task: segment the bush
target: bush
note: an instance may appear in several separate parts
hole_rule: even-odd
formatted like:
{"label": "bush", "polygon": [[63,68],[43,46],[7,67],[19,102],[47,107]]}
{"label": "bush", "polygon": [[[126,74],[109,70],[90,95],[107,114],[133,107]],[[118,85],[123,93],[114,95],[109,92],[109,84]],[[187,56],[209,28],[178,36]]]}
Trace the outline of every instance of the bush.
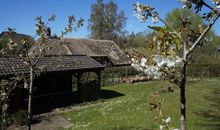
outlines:
{"label": "bush", "polygon": [[187,73],[188,71],[187,75],[189,76],[196,77],[216,77],[220,76],[220,70],[219,68],[220,64],[192,64],[188,66],[187,71],[188,69]]}
{"label": "bush", "polygon": [[27,111],[24,110],[20,110],[14,114],[14,123],[16,123],[22,126],[27,124],[28,121],[27,114],[28,116]]}

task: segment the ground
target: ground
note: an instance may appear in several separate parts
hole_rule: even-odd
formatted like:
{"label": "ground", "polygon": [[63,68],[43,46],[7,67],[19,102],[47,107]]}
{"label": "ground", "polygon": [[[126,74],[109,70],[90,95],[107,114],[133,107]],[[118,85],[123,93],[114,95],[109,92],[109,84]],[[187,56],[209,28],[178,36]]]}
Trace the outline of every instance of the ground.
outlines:
{"label": "ground", "polygon": [[[164,86],[169,85],[161,81],[152,81],[148,82],[133,84],[124,84],[106,87],[103,90],[104,95],[102,95],[103,100],[94,103],[90,103],[87,107],[85,107],[74,109],[64,110],[61,115],[67,120],[71,122],[74,125],[68,129],[81,130],[152,130],[159,129],[159,124],[154,121],[154,113],[149,110],[150,95],[155,92],[160,91],[162,85]],[[220,130],[220,111],[217,110],[220,108],[220,78],[210,78],[212,79],[197,80],[188,82],[186,91],[187,97],[187,126],[188,130]],[[163,93],[163,97],[167,100],[166,101],[163,107],[163,112],[166,117],[171,116],[172,126],[179,128],[180,124],[179,116],[179,90],[177,86],[172,93]]]}
{"label": "ground", "polygon": [[[56,112],[52,112],[50,113],[45,113],[40,115],[34,116],[34,123],[32,125],[32,130],[61,130],[67,128],[69,128],[73,126],[73,124],[66,120],[62,117]],[[13,124],[14,125],[12,125],[6,130],[27,130],[27,126],[21,126]]]}
{"label": "ground", "polygon": [[[180,126],[179,113],[179,91],[178,87],[174,87],[174,92],[166,92],[164,88],[168,86],[167,82],[161,81],[150,81],[146,82],[131,84],[123,84],[112,86],[102,88],[101,97],[99,101],[81,104],[77,106],[68,107],[68,108],[59,109],[53,112],[52,116],[45,116],[42,122],[34,125],[34,129],[40,129],[51,130],[50,128],[57,130],[59,129],[76,130],[159,130],[159,124],[154,121],[154,117],[155,113],[149,110],[149,103],[153,99],[149,98],[152,93],[159,92],[163,92],[162,95],[166,100],[163,106],[163,113],[166,117],[171,116],[171,125],[177,128]],[[219,130],[220,128],[220,78],[211,78],[207,79],[188,81],[186,90],[187,98],[187,126],[188,130]]]}

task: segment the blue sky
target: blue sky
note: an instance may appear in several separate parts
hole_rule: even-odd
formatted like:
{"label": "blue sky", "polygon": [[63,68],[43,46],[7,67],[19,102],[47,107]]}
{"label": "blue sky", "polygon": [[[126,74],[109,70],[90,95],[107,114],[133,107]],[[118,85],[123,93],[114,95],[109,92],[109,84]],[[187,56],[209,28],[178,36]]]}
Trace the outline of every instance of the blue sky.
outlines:
{"label": "blue sky", "polygon": [[[59,34],[64,28],[67,22],[68,16],[73,15],[77,17],[77,18],[81,17],[85,19],[85,23],[83,27],[76,32],[69,34],[68,37],[78,37],[82,38],[88,36],[89,32],[87,29],[88,21],[91,11],[91,4],[96,2],[96,0],[1,0],[0,9],[0,32],[6,30],[8,27],[15,28],[17,32],[27,34],[34,36],[35,34],[35,18],[38,16],[43,16],[44,19],[48,18],[51,14],[56,14],[57,18],[55,22],[51,23],[52,34]],[[175,8],[181,8],[181,4],[176,0],[112,0],[118,4],[119,10],[124,10],[126,15],[128,18],[127,23],[127,27],[126,27],[129,32],[141,32],[147,29],[147,27],[151,22],[145,23],[140,23],[133,14],[132,8],[134,7],[131,5],[137,2],[149,4],[154,6],[163,18],[169,11]],[[216,33],[220,34],[219,24],[215,26]],[[103,0],[106,2],[107,0]]]}

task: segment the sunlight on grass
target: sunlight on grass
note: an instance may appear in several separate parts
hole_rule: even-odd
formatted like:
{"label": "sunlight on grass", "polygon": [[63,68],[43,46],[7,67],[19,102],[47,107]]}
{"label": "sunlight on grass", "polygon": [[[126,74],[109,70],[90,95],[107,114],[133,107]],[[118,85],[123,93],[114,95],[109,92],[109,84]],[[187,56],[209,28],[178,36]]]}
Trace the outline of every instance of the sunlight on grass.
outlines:
{"label": "sunlight on grass", "polygon": [[[122,95],[114,98],[106,99],[102,102],[98,103],[94,106],[82,109],[74,110],[64,113],[63,116],[68,120],[73,123],[73,127],[70,129],[77,130],[144,130],[159,129],[158,124],[153,121],[153,112],[149,110],[149,95],[154,92],[160,90],[162,82],[158,81],[152,82],[153,81],[149,82],[134,84],[124,84],[106,87],[103,88],[104,90],[109,91],[113,91],[121,94]],[[220,78],[213,79],[215,78],[201,81],[188,82],[187,87],[187,126],[189,130],[215,130],[220,129],[220,113],[217,108],[220,108]],[[166,102],[163,107],[164,112],[165,116],[171,116],[171,121],[172,125],[176,127],[180,126],[179,123],[179,94],[177,86],[172,93],[166,93],[162,95],[166,98]]]}

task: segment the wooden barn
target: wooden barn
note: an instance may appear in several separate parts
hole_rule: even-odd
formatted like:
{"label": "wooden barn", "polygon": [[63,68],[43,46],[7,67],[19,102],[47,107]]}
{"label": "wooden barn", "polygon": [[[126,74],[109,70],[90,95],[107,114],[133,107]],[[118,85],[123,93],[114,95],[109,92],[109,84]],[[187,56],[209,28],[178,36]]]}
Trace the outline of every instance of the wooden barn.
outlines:
{"label": "wooden barn", "polygon": [[[55,108],[70,105],[74,103],[79,102],[83,100],[95,100],[99,97],[101,75],[100,74],[104,67],[100,63],[89,57],[85,55],[68,55],[64,56],[46,56],[41,59],[38,63],[35,69],[36,75],[34,82],[33,108],[33,111],[35,114],[49,111]],[[5,78],[16,75],[14,74],[24,75],[28,73],[28,69],[23,62],[19,59],[14,57],[6,56],[0,56],[0,78]],[[14,92],[10,102],[11,106],[11,111],[15,111],[19,109],[23,109],[27,108],[27,90],[22,87],[18,87]],[[92,72],[96,74],[96,79],[90,81],[85,84],[83,84],[80,78],[85,72]],[[72,80],[75,78],[77,80]]]}

